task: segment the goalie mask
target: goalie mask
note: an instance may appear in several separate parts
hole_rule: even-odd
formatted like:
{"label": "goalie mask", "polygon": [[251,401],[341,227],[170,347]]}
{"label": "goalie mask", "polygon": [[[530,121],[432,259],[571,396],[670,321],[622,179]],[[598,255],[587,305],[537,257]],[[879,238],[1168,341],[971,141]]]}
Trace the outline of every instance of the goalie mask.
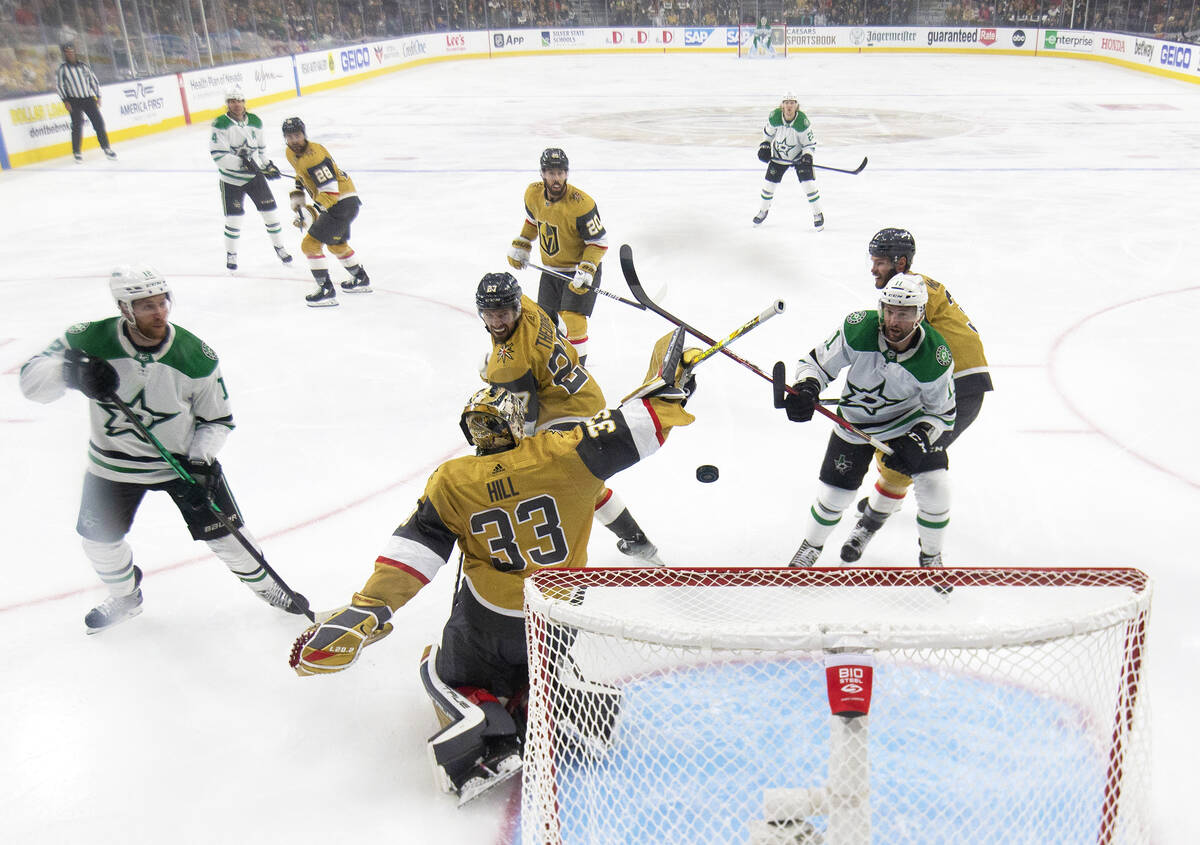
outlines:
{"label": "goalie mask", "polygon": [[171,288],[167,280],[153,268],[146,264],[121,265],[112,271],[110,278],[110,290],[122,316],[133,323],[132,303],[138,300],[162,294],[166,295],[168,302],[173,301]]}
{"label": "goalie mask", "polygon": [[490,386],[476,392],[470,399],[462,412],[460,426],[468,442],[475,447],[477,455],[484,455],[513,449],[524,436],[525,414],[523,403],[515,394],[501,387]]}

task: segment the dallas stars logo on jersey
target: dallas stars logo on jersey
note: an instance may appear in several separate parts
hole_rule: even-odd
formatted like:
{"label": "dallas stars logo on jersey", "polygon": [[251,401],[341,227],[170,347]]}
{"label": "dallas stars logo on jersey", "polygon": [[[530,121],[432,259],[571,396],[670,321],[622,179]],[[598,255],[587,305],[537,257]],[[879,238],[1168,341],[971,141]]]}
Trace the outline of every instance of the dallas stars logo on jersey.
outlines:
{"label": "dallas stars logo on jersey", "polygon": [[885,394],[886,382],[881,382],[874,387],[866,388],[857,386],[847,380],[840,403],[843,408],[858,408],[870,415],[874,415],[881,410],[898,404],[902,400],[889,398]]}
{"label": "dallas stars logo on jersey", "polygon": [[[104,423],[105,435],[114,438],[128,434],[145,443],[149,442],[141,433],[126,417],[119,407],[114,404],[101,401],[97,404],[109,416]],[[176,417],[179,413],[166,413],[155,411],[146,404],[145,392],[143,388],[126,404],[137,416],[147,430],[152,431],[157,426],[167,422]]]}

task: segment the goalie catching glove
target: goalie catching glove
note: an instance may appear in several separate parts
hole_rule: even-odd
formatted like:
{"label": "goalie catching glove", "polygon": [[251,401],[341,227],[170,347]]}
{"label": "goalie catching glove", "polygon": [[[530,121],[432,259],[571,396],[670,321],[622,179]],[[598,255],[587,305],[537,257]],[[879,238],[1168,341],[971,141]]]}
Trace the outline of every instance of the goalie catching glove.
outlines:
{"label": "goalie catching glove", "polygon": [[512,244],[507,254],[507,262],[514,268],[520,270],[527,267],[531,257],[531,242],[527,239],[523,237],[517,237],[512,242]]}
{"label": "goalie catching glove", "polygon": [[392,614],[390,609],[383,601],[356,594],[352,604],[336,611],[323,623],[309,627],[294,641],[289,658],[289,665],[298,675],[327,674],[344,670],[356,661],[362,648],[375,642],[390,633],[393,627],[389,620]]}

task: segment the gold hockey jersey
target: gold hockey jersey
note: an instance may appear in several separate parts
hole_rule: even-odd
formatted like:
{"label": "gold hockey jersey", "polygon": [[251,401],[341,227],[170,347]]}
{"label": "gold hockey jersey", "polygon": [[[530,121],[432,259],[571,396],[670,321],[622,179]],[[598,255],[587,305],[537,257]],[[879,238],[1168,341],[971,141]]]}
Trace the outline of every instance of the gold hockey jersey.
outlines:
{"label": "gold hockey jersey", "polygon": [[412,515],[394,532],[359,595],[381,600],[394,610],[407,603],[449,560],[457,543],[464,556],[463,575],[473,597],[491,612],[515,619],[521,618],[523,580],[541,568],[580,568],[586,565],[594,503],[606,479],[658,450],[672,427],[690,424],[695,419],[676,401],[653,398],[631,401],[616,409],[604,409],[587,423],[566,431],[545,431],[521,440],[515,448],[498,454],[465,456],[445,462],[431,475]]}
{"label": "gold hockey jersey", "polygon": [[547,313],[526,295],[521,297],[521,313],[512,336],[502,344],[493,339],[484,380],[517,394],[525,403],[527,425],[530,433],[557,423],[577,422],[589,419],[606,405],[600,386],[579,363],[578,352],[556,332]]}
{"label": "gold hockey jersey", "polygon": [[286,152],[287,160],[291,164],[296,175],[296,188],[307,192],[322,210],[326,211],[342,199],[356,195],[355,185],[348,175],[338,167],[326,149],[320,144],[310,141],[302,154],[298,155],[289,147]]}
{"label": "gold hockey jersey", "polygon": [[580,261],[588,261],[598,267],[607,249],[607,235],[594,200],[587,194],[568,183],[563,198],[551,203],[546,197],[543,182],[539,181],[529,185],[524,194],[525,220],[521,235],[532,242],[536,236],[541,251],[542,263],[550,267],[573,270]]}
{"label": "gold hockey jersey", "polygon": [[959,395],[969,395],[982,393],[993,390],[992,382],[981,338],[978,331],[944,285],[922,274],[917,274],[925,281],[928,291],[925,319],[942,335],[950,349],[954,362],[955,391]]}

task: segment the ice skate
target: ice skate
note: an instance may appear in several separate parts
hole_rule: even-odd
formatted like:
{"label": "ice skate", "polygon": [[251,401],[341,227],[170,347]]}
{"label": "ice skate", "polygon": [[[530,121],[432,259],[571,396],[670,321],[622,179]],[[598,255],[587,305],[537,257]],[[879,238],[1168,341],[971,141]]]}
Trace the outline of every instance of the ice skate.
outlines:
{"label": "ice skate", "polygon": [[[920,550],[919,555],[919,566],[922,568],[943,568],[942,557],[941,553],[927,554]],[[941,595],[949,595],[952,591],[954,587],[947,585],[933,585],[934,591]]]}
{"label": "ice skate", "polygon": [[663,565],[662,560],[658,558],[656,546],[647,539],[644,534],[640,533],[631,538],[618,540],[617,547],[622,554],[642,559],[654,565]]}
{"label": "ice skate", "polygon": [[238,267],[237,253],[227,252],[226,257],[226,264],[227,270],[231,272],[236,271]]}
{"label": "ice skate", "polygon": [[289,264],[293,261],[293,257],[288,253],[285,247],[281,246],[275,246],[274,248],[278,258],[285,264]]}
{"label": "ice skate", "polygon": [[822,231],[824,226],[824,220],[823,213],[817,212],[814,216],[813,221],[813,225],[816,231]]}
{"label": "ice skate", "polygon": [[76,163],[82,163],[83,159],[81,153],[73,153],[73,157]]}
{"label": "ice skate", "polygon": [[141,614],[143,597],[140,588],[142,573],[139,567],[134,566],[133,570],[135,590],[130,594],[122,596],[111,596],[89,612],[85,617],[85,624],[89,635],[98,633]]}
{"label": "ice skate", "polygon": [[788,565],[793,568],[809,568],[813,566],[819,557],[823,549],[823,546],[813,546],[805,539],[792,558]]}
{"label": "ice skate", "polygon": [[842,562],[851,563],[857,562],[873,536],[882,527],[883,521],[878,512],[868,507],[866,497],[858,502],[858,509],[862,515],[852,530],[841,550],[840,554]]}
{"label": "ice skate", "polygon": [[463,776],[460,783],[455,785],[455,791],[458,796],[458,806],[462,806],[506,781],[518,773],[522,767],[519,740],[515,737],[506,737],[491,743],[483,758]]}
{"label": "ice skate", "polygon": [[764,209],[759,212],[753,219],[753,223],[756,225],[759,225],[764,222],[768,215],[768,210]]}
{"label": "ice skate", "polygon": [[278,583],[272,582],[269,587],[262,589],[255,589],[254,592],[264,601],[273,606],[284,610],[289,613],[301,615],[308,609],[308,601],[302,594],[295,593],[296,602],[292,600]]}
{"label": "ice skate", "polygon": [[340,284],[341,289],[347,293],[372,293],[373,289],[370,286],[370,280],[366,272],[359,266],[352,279],[342,281]]}
{"label": "ice skate", "polygon": [[105,156],[110,160],[117,160],[117,154],[109,147],[105,147],[103,150]]}
{"label": "ice skate", "polygon": [[316,291],[305,296],[306,302],[310,307],[321,307],[336,306],[339,304],[336,298],[336,293],[331,281],[320,282]]}

